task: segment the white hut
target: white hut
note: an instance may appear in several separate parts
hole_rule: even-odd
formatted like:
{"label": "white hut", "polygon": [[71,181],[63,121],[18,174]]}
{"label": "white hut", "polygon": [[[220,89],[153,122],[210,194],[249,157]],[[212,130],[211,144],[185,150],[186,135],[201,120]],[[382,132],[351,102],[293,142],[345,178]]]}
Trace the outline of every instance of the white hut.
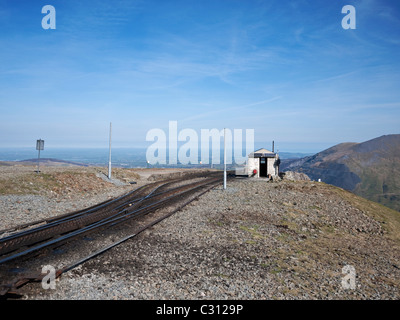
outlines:
{"label": "white hut", "polygon": [[278,176],[279,172],[279,164],[280,162],[278,153],[275,153],[263,148],[258,150],[257,150],[248,155],[247,163],[245,167],[239,168],[236,169],[236,175],[244,176],[261,177],[269,177]]}

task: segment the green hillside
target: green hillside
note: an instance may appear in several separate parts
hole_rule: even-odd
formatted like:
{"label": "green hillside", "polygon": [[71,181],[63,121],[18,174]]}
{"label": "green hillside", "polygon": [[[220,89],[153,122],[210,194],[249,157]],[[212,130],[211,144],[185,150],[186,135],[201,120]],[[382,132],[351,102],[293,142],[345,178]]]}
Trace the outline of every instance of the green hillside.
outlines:
{"label": "green hillside", "polygon": [[286,161],[282,161],[281,171],[287,170],[303,172],[307,174],[311,179],[316,180],[320,179],[325,182],[353,192],[358,195],[379,203],[396,210],[400,212],[400,134],[395,134],[391,135],[387,135],[361,143],[342,143],[307,158]]}

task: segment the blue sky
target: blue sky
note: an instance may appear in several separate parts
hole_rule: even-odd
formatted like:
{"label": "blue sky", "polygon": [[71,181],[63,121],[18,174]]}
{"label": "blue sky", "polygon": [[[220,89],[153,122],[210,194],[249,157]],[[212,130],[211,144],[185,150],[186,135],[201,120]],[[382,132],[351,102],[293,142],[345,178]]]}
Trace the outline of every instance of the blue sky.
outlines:
{"label": "blue sky", "polygon": [[[379,0],[339,1],[314,0],[306,1],[207,0],[75,1],[0,0],[0,147],[34,147],[36,139],[44,138],[47,147],[108,147],[109,122],[113,122],[113,145],[123,147],[149,146],[145,139],[148,131],[154,128],[168,129],[169,121],[178,121],[178,130],[189,128],[196,130],[217,128],[254,129],[256,145],[270,147],[272,139],[281,151],[317,152],[341,142],[362,142],[385,134],[400,133],[400,2]],[[41,9],[48,3],[56,8],[56,30],[44,30],[41,25],[42,17]],[[356,7],[356,30],[344,30],[340,24],[344,16],[341,11],[346,4]]]}

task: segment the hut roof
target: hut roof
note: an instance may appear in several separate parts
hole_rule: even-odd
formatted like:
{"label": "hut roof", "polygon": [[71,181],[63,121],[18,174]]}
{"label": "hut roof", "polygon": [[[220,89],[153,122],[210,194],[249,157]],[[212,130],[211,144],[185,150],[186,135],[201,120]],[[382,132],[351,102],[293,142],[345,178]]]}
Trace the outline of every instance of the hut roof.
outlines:
{"label": "hut roof", "polygon": [[260,149],[255,151],[250,154],[249,157],[255,158],[266,157],[275,157],[275,153],[272,152],[264,148],[262,148]]}

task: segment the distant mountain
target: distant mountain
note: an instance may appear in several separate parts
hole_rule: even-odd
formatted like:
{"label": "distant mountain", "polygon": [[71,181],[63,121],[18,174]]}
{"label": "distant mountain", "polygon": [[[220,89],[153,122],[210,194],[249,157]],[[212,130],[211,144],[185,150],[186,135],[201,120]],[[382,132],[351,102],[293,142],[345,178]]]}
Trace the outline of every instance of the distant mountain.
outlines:
{"label": "distant mountain", "polygon": [[282,159],[294,159],[301,158],[315,154],[313,153],[303,153],[285,152],[279,152],[279,158]]}
{"label": "distant mountain", "polygon": [[323,182],[334,185],[353,192],[370,200],[380,203],[396,210],[400,211],[400,134],[394,134],[392,135],[387,135],[361,143],[345,143],[339,144],[312,156],[308,156],[300,159],[282,159],[280,169],[282,171],[296,171],[305,173],[313,180],[321,179]]}

